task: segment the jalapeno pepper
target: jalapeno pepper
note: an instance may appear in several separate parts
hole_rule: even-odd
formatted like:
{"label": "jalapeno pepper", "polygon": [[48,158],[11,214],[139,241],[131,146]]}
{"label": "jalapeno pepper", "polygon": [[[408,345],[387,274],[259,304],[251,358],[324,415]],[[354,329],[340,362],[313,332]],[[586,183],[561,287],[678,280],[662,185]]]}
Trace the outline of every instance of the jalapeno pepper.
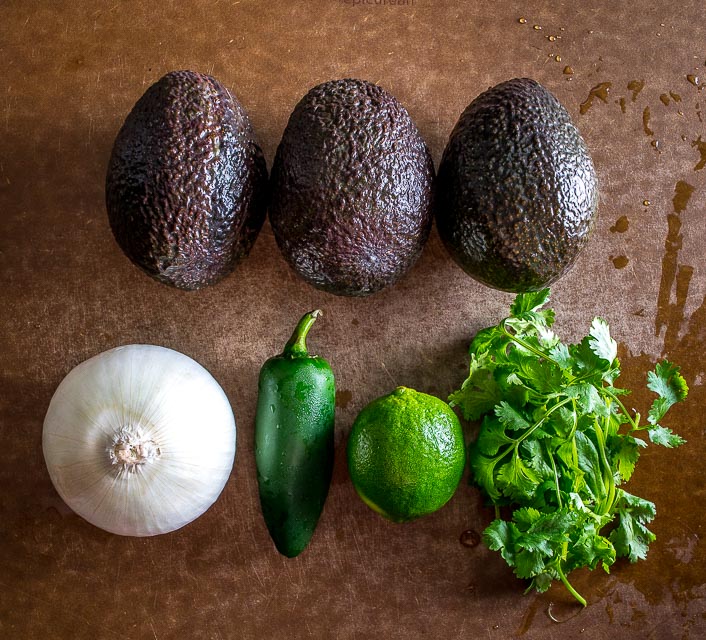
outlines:
{"label": "jalapeno pepper", "polygon": [[299,322],[281,354],[266,361],[260,372],[255,430],[255,453],[261,506],[266,525],[278,551],[288,557],[295,557],[304,550],[314,533],[328,493],[332,473],[334,453],[334,430],[335,386],[333,373],[327,361],[321,357],[308,355],[306,344],[307,334],[321,312],[317,310],[305,314]]}

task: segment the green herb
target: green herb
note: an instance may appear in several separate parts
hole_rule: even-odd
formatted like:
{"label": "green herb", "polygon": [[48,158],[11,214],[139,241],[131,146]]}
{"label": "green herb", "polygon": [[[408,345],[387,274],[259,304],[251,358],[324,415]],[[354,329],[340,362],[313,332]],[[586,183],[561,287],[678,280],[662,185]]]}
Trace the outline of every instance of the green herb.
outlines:
{"label": "green herb", "polygon": [[[647,387],[657,394],[644,424],[638,414],[632,415],[620,400],[628,391],[613,386],[620,372],[616,343],[605,320],[594,318],[589,334],[577,345],[564,345],[553,332],[554,311],[543,308],[549,300],[549,289],[516,296],[510,315],[496,326],[479,331],[470,347],[470,376],[449,399],[450,405],[459,407],[467,420],[482,420],[479,435],[468,451],[474,480],[496,507],[496,518],[484,532],[484,540],[490,549],[499,551],[518,577],[531,580],[528,590],[546,591],[554,579],[560,580],[580,603],[587,604],[566,578],[574,568],[602,566],[605,571],[621,556],[633,562],[644,558],[655,536],[646,526],[655,518],[655,505],[620,488],[632,475],[641,448],[648,445],[639,433],[646,432],[652,443],[676,448],[685,441],[660,422],[669,408],[687,396],[688,388],[677,367],[665,360],[648,373]],[[500,506],[513,506],[511,520],[500,518]]]}

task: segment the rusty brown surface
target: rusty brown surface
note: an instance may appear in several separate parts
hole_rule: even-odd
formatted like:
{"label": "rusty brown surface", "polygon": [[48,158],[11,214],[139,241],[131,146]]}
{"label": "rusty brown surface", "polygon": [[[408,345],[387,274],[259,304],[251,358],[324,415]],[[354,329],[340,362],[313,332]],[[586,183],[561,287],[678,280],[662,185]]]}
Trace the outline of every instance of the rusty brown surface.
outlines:
{"label": "rusty brown surface", "polygon": [[[706,171],[704,165],[706,94],[693,79],[706,76],[706,32],[702,2],[540,2],[416,0],[397,6],[332,0],[149,2],[24,2],[0,3],[0,271],[2,275],[0,331],[0,637],[15,638],[436,638],[695,638],[706,637],[706,552],[704,548],[704,343],[706,339]],[[459,543],[463,531],[481,531],[493,515],[465,482],[442,511],[406,526],[390,524],[361,504],[348,479],[344,456],[345,439],[356,414],[368,401],[401,383],[445,397],[464,377],[466,347],[475,330],[498,320],[512,297],[476,284],[452,263],[434,231],[420,261],[398,286],[366,299],[337,298],[309,288],[288,269],[266,224],[249,258],[220,285],[186,294],[153,282],[128,262],[112,239],[104,207],[104,175],[112,142],[125,116],[146,87],[167,71],[184,67],[212,74],[232,90],[248,110],[270,164],[289,112],[310,86],[332,78],[354,76],[380,83],[406,105],[437,160],[460,111],[486,87],[516,76],[532,76],[554,92],[570,111],[592,151],[601,184],[600,216],[595,235],[573,270],[553,288],[559,331],[568,339],[578,339],[597,313],[606,318],[621,346],[625,386],[642,387],[646,369],[663,354],[681,364],[692,391],[688,403],[673,410],[670,423],[690,442],[678,451],[646,451],[631,483],[634,492],[657,502],[656,536],[646,562],[616,564],[611,574],[578,572],[573,582],[590,603],[579,612],[562,589],[527,595],[496,553]],[[123,538],[102,532],[70,513],[52,487],[41,455],[41,427],[48,402],[59,381],[76,363],[113,346],[135,342],[160,344],[187,353],[208,368],[222,384],[234,407],[239,431],[235,470],[220,500],[203,517],[178,532],[150,539]],[[333,364],[339,387],[334,483],[319,527],[308,550],[292,561],[277,555],[269,539],[258,507],[252,436],[258,370],[265,358],[278,351],[301,313],[317,306],[326,311],[309,344]],[[640,391],[631,400],[644,413],[650,397]]]}

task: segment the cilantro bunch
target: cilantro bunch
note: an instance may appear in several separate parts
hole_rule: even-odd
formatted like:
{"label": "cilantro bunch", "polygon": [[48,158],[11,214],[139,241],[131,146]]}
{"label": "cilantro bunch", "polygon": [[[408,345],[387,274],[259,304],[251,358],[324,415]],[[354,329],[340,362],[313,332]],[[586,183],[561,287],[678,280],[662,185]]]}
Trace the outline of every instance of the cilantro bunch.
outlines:
{"label": "cilantro bunch", "polygon": [[[508,318],[478,333],[470,346],[470,376],[449,399],[450,406],[458,406],[467,420],[482,420],[478,436],[468,451],[474,481],[496,507],[496,518],[482,534],[488,547],[499,552],[518,577],[531,580],[528,590],[546,591],[554,579],[560,580],[581,604],[587,603],[566,578],[574,568],[602,566],[607,573],[617,557],[628,557],[631,563],[644,558],[654,535],[647,527],[656,514],[654,504],[620,488],[630,477],[646,440],[637,436],[646,431],[649,441],[667,447],[677,447],[685,441],[659,422],[674,403],[684,400],[689,390],[677,367],[665,360],[648,373],[647,387],[657,394],[644,424],[626,409],[620,398],[629,392],[613,385],[620,372],[616,343],[605,320],[594,318],[589,334],[579,344],[566,345],[553,333],[554,311],[543,308],[549,300],[550,289],[517,295]],[[500,517],[500,506],[513,507],[509,521]]]}

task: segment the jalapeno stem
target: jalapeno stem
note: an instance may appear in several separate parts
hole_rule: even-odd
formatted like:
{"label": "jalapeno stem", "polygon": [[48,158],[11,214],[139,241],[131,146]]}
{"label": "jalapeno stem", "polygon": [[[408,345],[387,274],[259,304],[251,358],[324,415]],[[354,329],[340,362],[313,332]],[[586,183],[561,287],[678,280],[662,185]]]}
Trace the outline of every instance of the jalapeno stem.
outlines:
{"label": "jalapeno stem", "polygon": [[323,313],[319,310],[314,310],[304,315],[298,323],[291,337],[284,347],[283,355],[293,357],[297,357],[308,356],[306,341],[307,334],[317,318]]}

